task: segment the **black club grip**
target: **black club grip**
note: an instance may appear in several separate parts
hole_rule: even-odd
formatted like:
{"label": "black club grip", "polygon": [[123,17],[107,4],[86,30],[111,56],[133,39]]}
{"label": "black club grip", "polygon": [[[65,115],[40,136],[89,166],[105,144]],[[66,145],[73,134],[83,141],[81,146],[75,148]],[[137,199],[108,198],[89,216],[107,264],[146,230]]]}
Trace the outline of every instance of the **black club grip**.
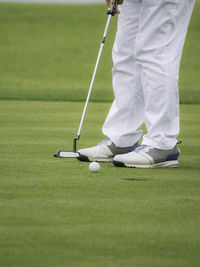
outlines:
{"label": "black club grip", "polygon": [[117,8],[117,0],[111,0],[108,8],[107,14],[110,15],[114,16],[116,14]]}

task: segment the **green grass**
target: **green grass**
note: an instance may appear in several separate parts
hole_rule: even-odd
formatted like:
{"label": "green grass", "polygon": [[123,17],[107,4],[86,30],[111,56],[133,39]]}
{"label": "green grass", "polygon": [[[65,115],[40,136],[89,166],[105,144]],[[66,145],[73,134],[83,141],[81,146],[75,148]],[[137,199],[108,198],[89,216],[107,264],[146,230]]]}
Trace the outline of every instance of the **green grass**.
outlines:
{"label": "green grass", "polygon": [[[180,78],[180,88],[181,102],[192,105],[181,105],[181,134],[179,139],[184,141],[181,146],[180,169],[169,169],[147,170],[117,168],[110,164],[101,164],[101,171],[96,174],[88,172],[88,164],[71,159],[53,159],[52,154],[58,149],[72,149],[72,140],[76,135],[84,102],[62,102],[61,100],[80,101],[85,100],[105,24],[107,18],[104,5],[42,5],[10,4],[0,3],[0,140],[0,266],[5,267],[94,267],[169,267],[196,267],[200,265],[200,153],[199,124],[200,104],[199,89],[199,44],[200,40],[199,25],[199,14],[200,2],[197,1],[190,26],[182,60]],[[116,30],[116,17],[112,23],[92,95],[92,100],[100,103],[90,103],[78,148],[94,145],[102,139],[101,126],[109,109],[109,103],[113,97],[111,85],[111,51]],[[45,101],[41,100],[58,100],[61,102]]]}
{"label": "green grass", "polygon": [[[72,149],[72,138],[76,135],[83,103],[64,102],[0,101],[0,165],[0,207],[1,211],[0,222],[0,266],[5,267],[48,267],[53,266],[94,267],[114,267],[118,266],[155,267],[184,267],[200,265],[200,166],[199,137],[200,125],[197,119],[199,115],[199,105],[181,105],[181,138],[184,142],[181,146],[180,168],[172,170],[168,169],[146,170],[117,168],[109,164],[101,164],[101,171],[96,174],[88,172],[88,164],[71,159],[61,159],[53,158],[52,154],[58,149]],[[101,103],[90,103],[81,138],[78,145],[82,147],[96,144],[102,137],[99,131],[109,108],[109,104]]]}
{"label": "green grass", "polygon": [[[3,41],[0,45],[0,58],[2,67],[0,71],[0,99],[17,99],[74,100],[79,101],[84,99],[88,89],[104,29],[107,18],[105,5],[50,5],[0,4],[0,16],[1,34]],[[108,40],[102,58],[103,63],[100,66],[96,82],[97,86],[93,99],[109,101],[112,99],[111,78],[111,70],[112,66],[111,51],[114,39],[116,18],[110,28]]]}
{"label": "green grass", "polygon": [[[104,28],[107,17],[105,13],[105,5],[44,5],[10,4],[0,3],[0,60],[1,64],[0,71],[0,99],[21,99],[44,100],[71,100],[76,101],[85,100],[92,74]],[[181,103],[200,103],[200,98],[199,89],[200,79],[199,71],[200,67],[199,54],[200,33],[199,28],[200,21],[199,16],[200,2],[197,1],[191,22],[184,50],[180,76],[180,89]],[[116,24],[117,18],[115,17],[112,22],[109,30],[108,39],[105,47],[95,83],[95,87],[92,96],[92,101],[111,101],[113,97],[111,81],[111,70],[112,66],[111,51],[116,30]]]}

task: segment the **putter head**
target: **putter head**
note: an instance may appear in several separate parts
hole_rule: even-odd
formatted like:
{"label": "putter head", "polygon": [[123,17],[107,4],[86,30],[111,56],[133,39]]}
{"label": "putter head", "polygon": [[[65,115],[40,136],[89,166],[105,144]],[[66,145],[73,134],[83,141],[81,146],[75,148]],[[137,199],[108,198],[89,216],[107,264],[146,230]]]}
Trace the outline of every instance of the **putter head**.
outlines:
{"label": "putter head", "polygon": [[54,157],[67,158],[77,158],[79,157],[79,153],[78,152],[70,151],[58,150],[54,155]]}

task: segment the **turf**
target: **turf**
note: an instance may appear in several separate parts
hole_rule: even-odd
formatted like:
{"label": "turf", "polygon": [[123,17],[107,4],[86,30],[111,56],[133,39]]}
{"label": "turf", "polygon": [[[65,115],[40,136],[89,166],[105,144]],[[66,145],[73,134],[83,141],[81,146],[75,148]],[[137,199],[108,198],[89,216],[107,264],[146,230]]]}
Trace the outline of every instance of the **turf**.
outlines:
{"label": "turf", "polygon": [[[180,168],[173,170],[144,170],[117,168],[109,164],[101,164],[101,171],[95,175],[88,171],[88,164],[71,159],[56,159],[51,156],[58,149],[72,149],[72,141],[76,134],[84,102],[54,102],[41,100],[67,100],[80,101],[85,100],[106,19],[105,5],[50,5],[0,4],[0,33],[1,37],[0,48],[0,100],[0,119],[0,267],[48,267],[52,266],[97,267],[143,267],[172,266],[177,267],[200,266],[200,260],[200,164],[199,118],[200,110],[200,101],[199,92],[199,71],[200,65],[198,57],[200,36],[199,31],[199,14],[200,2],[197,1],[184,50],[184,54],[181,66],[180,85],[181,102],[192,105],[181,105],[181,132],[180,139],[184,141],[181,147]],[[110,105],[105,103],[112,100],[111,77],[111,51],[116,29],[116,17],[112,23],[95,84],[92,100],[103,103],[90,103],[81,138],[78,144],[79,148],[96,144],[102,139],[101,127]],[[41,101],[15,101],[10,99],[35,100]]]}
{"label": "turf", "polygon": [[[63,100],[78,101],[85,100],[90,81],[107,17],[105,13],[105,5],[54,5],[12,4],[0,3],[0,32],[1,36],[0,49],[0,60],[1,64],[0,73],[0,99]],[[200,2],[197,1],[191,22],[186,43],[185,45],[180,75],[180,96],[181,103],[200,103],[199,87],[200,79],[199,71],[200,67],[199,54],[200,33],[199,29],[200,19],[199,14],[200,6]],[[112,22],[109,30],[108,37],[99,68],[97,78],[95,82],[95,89],[91,99],[94,101],[111,101],[113,97],[111,85],[111,70],[112,66],[111,51],[115,35],[117,18],[115,17]]]}
{"label": "turf", "polygon": [[[71,159],[61,159],[53,158],[52,154],[58,149],[71,149],[73,138],[76,133],[84,103],[65,102],[0,101],[0,159],[0,200],[1,215],[0,220],[0,267],[35,267],[66,266],[85,267],[148,266],[177,267],[200,266],[200,260],[200,167],[199,138],[200,124],[196,122],[199,115],[199,105],[181,105],[181,138],[184,142],[181,146],[180,169],[144,170],[117,168],[109,164],[101,164],[101,171],[96,174],[88,172],[88,164]],[[109,104],[101,103],[90,103],[81,138],[79,142],[79,147],[92,145],[101,140],[100,127],[109,108]]]}

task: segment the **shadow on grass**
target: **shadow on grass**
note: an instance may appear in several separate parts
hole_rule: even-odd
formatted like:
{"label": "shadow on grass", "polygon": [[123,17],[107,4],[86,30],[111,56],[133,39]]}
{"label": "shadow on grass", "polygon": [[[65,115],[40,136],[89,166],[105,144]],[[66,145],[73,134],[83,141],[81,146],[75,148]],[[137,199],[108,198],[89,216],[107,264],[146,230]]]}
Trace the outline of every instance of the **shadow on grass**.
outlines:
{"label": "shadow on grass", "polygon": [[150,179],[146,179],[132,178],[120,178],[123,180],[135,182],[143,182],[150,181]]}

